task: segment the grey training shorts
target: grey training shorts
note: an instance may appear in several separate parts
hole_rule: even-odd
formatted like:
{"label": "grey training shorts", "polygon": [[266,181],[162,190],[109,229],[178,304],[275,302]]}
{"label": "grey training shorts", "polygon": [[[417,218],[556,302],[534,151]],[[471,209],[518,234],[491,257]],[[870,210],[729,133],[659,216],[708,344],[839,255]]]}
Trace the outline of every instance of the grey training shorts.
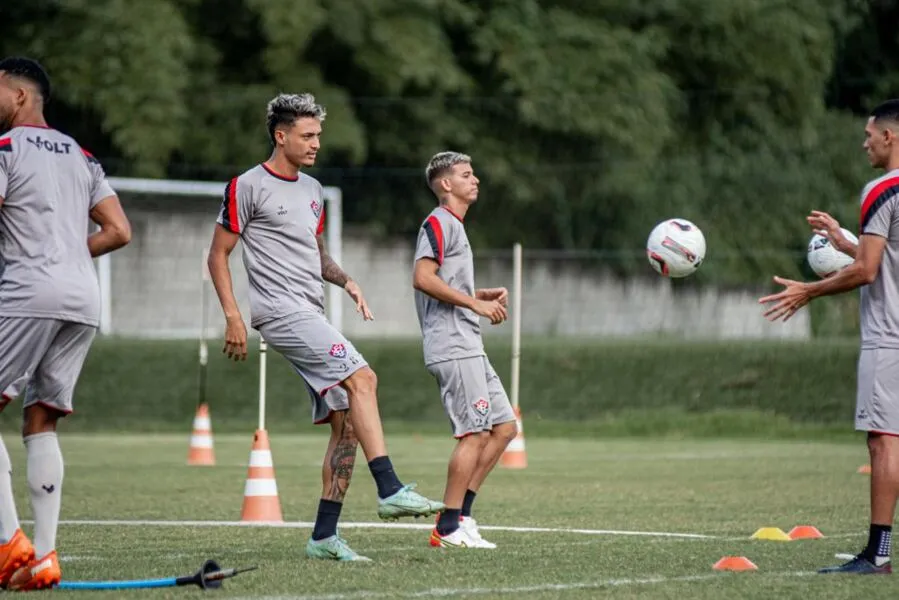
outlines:
{"label": "grey training shorts", "polygon": [[73,393],[97,329],[89,325],[46,318],[20,317],[0,317],[0,390],[3,405],[25,393],[24,407],[42,404],[67,414],[73,412]]}
{"label": "grey training shorts", "polygon": [[305,382],[312,404],[312,421],[318,424],[327,422],[332,411],[348,410],[349,406],[347,393],[340,384],[354,373],[367,366],[367,362],[355,348],[322,314],[312,310],[299,312],[264,323],[258,330],[267,344],[287,359]]}
{"label": "grey training shorts", "polygon": [[884,348],[862,349],[858,360],[857,399],[855,421],[855,430],[899,435],[899,349]]}
{"label": "grey training shorts", "polygon": [[454,437],[461,438],[467,435],[492,430],[493,426],[515,420],[515,415],[507,395],[499,378],[486,356],[476,356],[467,358],[448,360],[428,365],[428,371],[436,378],[444,408],[451,424]]}

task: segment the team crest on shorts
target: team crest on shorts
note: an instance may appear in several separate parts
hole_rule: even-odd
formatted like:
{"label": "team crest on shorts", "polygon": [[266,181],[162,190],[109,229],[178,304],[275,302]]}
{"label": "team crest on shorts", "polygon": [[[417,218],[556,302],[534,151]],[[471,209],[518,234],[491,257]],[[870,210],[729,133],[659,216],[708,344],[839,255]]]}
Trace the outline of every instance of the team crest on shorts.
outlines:
{"label": "team crest on shorts", "polygon": [[488,401],[483,398],[479,398],[473,405],[474,409],[482,416],[486,416],[490,410],[490,406]]}
{"label": "team crest on shorts", "polygon": [[312,200],[310,204],[311,208],[313,212],[316,217],[319,217],[321,212],[321,206],[318,202],[317,200]]}
{"label": "team crest on shorts", "polygon": [[346,358],[347,354],[346,347],[342,344],[333,344],[330,349],[329,352],[330,355],[336,358]]}

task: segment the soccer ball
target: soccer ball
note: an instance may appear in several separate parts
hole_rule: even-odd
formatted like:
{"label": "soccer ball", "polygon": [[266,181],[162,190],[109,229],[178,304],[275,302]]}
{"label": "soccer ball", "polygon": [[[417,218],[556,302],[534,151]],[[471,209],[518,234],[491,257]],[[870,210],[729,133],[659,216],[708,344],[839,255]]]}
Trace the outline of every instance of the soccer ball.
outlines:
{"label": "soccer ball", "polygon": [[[850,256],[837,250],[826,237],[816,233],[809,242],[807,249],[807,256],[808,264],[819,277],[825,278],[837,272],[852,263],[854,259]],[[840,228],[845,238],[857,244],[858,240],[856,236],[846,229]]]}
{"label": "soccer ball", "polygon": [[682,278],[690,275],[698,269],[704,259],[706,251],[706,242],[702,231],[693,223],[687,220],[674,218],[666,220],[656,225],[649,235],[646,246],[647,257],[650,264],[655,271],[664,276],[674,278]]}

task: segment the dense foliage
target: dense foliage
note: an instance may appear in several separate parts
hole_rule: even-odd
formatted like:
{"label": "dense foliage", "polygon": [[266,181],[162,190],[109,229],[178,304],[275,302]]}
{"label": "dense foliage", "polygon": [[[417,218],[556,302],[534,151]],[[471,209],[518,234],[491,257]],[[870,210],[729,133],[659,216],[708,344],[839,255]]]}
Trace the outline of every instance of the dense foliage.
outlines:
{"label": "dense foliage", "polygon": [[899,3],[893,0],[433,0],[147,0],[32,0],[0,6],[0,48],[3,54],[30,54],[44,61],[57,87],[50,118],[101,157],[110,174],[225,179],[266,158],[270,150],[263,126],[265,102],[279,91],[312,91],[328,108],[323,153],[315,174],[325,183],[343,187],[347,198],[345,218],[384,235],[413,233],[432,201],[423,185],[423,166],[434,152],[451,147],[472,154],[483,181],[483,201],[469,225],[478,247],[505,247],[517,240],[531,247],[605,251],[610,256],[639,254],[648,231],[657,220],[677,214],[701,224],[716,255],[704,272],[720,281],[747,281],[776,270],[795,270],[801,260],[783,250],[802,251],[808,233],[802,216],[811,208],[829,209],[854,228],[859,189],[873,175],[861,151],[862,125],[872,105],[899,91]]}

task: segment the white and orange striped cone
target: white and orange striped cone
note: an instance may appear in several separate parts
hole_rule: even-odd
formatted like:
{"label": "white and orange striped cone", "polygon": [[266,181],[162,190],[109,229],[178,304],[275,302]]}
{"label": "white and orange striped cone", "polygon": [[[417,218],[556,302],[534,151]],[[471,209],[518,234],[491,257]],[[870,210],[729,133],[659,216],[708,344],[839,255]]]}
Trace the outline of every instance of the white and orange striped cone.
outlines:
{"label": "white and orange striped cone", "polygon": [[527,467],[527,460],[521,413],[519,407],[515,406],[514,409],[516,417],[517,432],[516,436],[507,446],[501,458],[501,466],[513,469],[523,469]]}
{"label": "white and orange striped cone", "polygon": [[268,435],[266,431],[261,429],[256,431],[250,457],[241,516],[241,521],[283,522]]}
{"label": "white and orange striped cone", "polygon": [[204,403],[198,407],[193,422],[193,430],[190,439],[189,453],[187,461],[187,465],[208,466],[215,465],[215,460],[212,433],[208,405]]}

